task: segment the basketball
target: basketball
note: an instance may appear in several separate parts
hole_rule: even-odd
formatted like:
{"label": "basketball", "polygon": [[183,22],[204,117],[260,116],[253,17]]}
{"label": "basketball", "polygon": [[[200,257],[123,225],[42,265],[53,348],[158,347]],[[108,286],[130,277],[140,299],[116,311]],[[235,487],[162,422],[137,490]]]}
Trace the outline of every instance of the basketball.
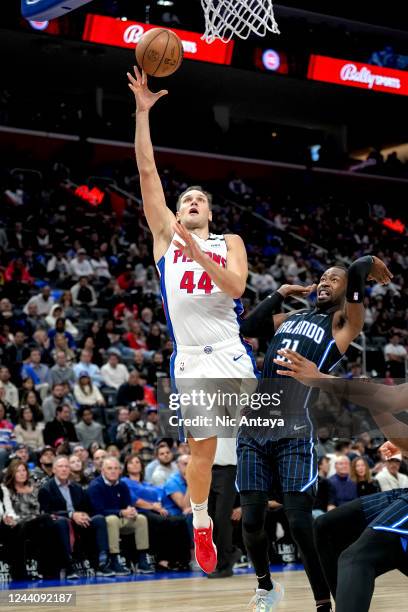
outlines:
{"label": "basketball", "polygon": [[148,75],[158,77],[165,77],[171,75],[180,67],[183,57],[183,47],[180,38],[172,31],[162,28],[154,28],[145,33],[142,37],[136,48],[136,58],[139,65]]}

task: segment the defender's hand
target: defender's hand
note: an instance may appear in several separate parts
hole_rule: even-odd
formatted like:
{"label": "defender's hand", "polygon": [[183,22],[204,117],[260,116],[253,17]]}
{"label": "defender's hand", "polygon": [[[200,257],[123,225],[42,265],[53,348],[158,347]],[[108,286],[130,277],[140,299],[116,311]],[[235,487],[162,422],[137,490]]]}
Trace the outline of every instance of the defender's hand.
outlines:
{"label": "defender's hand", "polygon": [[134,94],[136,102],[137,111],[149,111],[157,101],[160,98],[168,94],[168,90],[162,90],[156,93],[149,90],[147,83],[147,74],[143,71],[141,75],[136,65],[134,67],[135,78],[131,73],[127,72],[127,74],[129,81],[128,85]]}
{"label": "defender's hand", "polygon": [[373,256],[373,263],[369,274],[366,280],[373,280],[383,285],[387,285],[393,277],[393,275],[382,260],[375,256]]}
{"label": "defender's hand", "polygon": [[277,290],[284,298],[290,297],[301,297],[305,298],[307,297],[316,290],[317,286],[318,285],[314,284],[307,286],[295,285],[284,284]]}
{"label": "defender's hand", "polygon": [[389,460],[392,456],[401,452],[399,448],[391,442],[387,440],[387,442],[380,446],[379,451],[382,459],[385,460]]}
{"label": "defender's hand", "polygon": [[281,358],[282,359],[275,358],[273,362],[279,366],[283,366],[288,369],[282,370],[277,370],[277,374],[294,378],[306,385],[310,386],[314,379],[322,377],[322,375],[317,368],[316,364],[303,357],[298,353],[290,349],[281,349],[277,351]]}

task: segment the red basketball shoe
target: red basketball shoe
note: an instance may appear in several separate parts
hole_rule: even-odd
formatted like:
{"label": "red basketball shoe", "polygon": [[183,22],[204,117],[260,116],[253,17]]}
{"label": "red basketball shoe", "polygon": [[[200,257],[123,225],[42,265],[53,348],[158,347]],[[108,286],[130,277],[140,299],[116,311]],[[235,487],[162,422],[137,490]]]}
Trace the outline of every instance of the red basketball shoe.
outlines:
{"label": "red basketball shoe", "polygon": [[194,528],[195,557],[198,564],[203,571],[208,574],[212,573],[215,569],[217,564],[217,549],[213,541],[213,522],[210,518],[210,526],[207,528]]}

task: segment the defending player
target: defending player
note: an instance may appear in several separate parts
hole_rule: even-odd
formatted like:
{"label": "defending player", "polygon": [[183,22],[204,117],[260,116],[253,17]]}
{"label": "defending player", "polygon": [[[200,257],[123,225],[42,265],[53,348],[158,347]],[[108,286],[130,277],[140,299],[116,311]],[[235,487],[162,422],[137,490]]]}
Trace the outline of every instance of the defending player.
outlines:
{"label": "defending player", "polygon": [[[237,317],[243,309],[239,299],[245,290],[248,271],[246,252],[242,239],[236,235],[217,235],[209,232],[209,223],[212,219],[211,196],[199,187],[191,187],[179,196],[176,215],[167,207],[161,182],[156,168],[150,134],[149,110],[167,91],[153,93],[148,88],[146,74],[141,75],[135,66],[135,77],[128,73],[129,85],[135,96],[136,104],[136,122],[135,151],[140,178],[144,212],[154,239],[154,258],[159,271],[164,308],[174,347],[171,363],[171,376],[176,385],[190,380],[211,379],[223,378],[256,379],[253,362],[249,348],[241,340]],[[188,438],[192,456],[187,473],[188,489],[191,501],[197,562],[205,572],[210,573],[216,569],[217,557],[212,538],[212,523],[207,510],[212,466],[216,448],[216,436],[197,439],[191,434]]]}
{"label": "defending player", "polygon": [[[394,489],[353,500],[319,517],[315,523],[316,544],[323,570],[332,593],[336,600],[336,612],[368,612],[372,598],[376,577],[396,568],[408,575],[408,489]],[[408,455],[408,427],[393,415],[406,411],[408,404],[408,383],[393,387],[355,380],[345,380],[321,373],[313,362],[290,350],[283,350],[278,352],[285,362],[275,359],[277,365],[284,363],[286,369],[279,371],[282,375],[293,378],[306,385],[322,389],[342,399],[367,408],[385,435],[391,439],[380,448],[385,460],[399,452]]]}
{"label": "defending player", "polygon": [[292,348],[313,361],[321,371],[328,372],[338,363],[350,344],[362,329],[364,321],[363,297],[366,278],[387,284],[392,276],[383,262],[376,257],[366,256],[355,261],[348,270],[335,266],[325,271],[317,288],[317,302],[313,309],[271,316],[280,308],[287,292],[279,290],[264,300],[241,325],[241,333],[247,337],[265,335],[266,330],[272,337],[266,355],[260,390],[272,394],[274,389],[284,388],[282,415],[285,421],[285,428],[277,433],[273,430],[242,427],[239,432],[237,443],[238,464],[237,483],[241,496],[244,541],[257,575],[258,588],[252,602],[254,611],[269,612],[281,598],[280,585],[272,582],[269,571],[268,544],[264,526],[269,491],[272,483],[272,474],[277,472],[283,495],[283,503],[293,537],[298,547],[315,597],[318,612],[329,612],[331,608],[329,590],[321,570],[313,539],[312,505],[318,473],[317,466],[316,437],[308,414],[311,392],[295,381],[285,386],[283,376],[277,372],[278,366],[273,362],[281,348]]}

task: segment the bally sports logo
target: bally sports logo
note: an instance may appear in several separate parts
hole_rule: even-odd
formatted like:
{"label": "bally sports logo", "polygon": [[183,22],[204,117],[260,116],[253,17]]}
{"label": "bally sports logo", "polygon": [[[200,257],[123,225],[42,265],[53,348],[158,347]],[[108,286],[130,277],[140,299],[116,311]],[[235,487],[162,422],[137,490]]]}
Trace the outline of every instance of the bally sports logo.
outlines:
{"label": "bally sports logo", "polygon": [[341,81],[351,81],[365,83],[370,90],[376,85],[377,85],[394,89],[401,89],[401,80],[398,78],[389,77],[377,74],[373,74],[367,67],[363,67],[359,70],[355,64],[349,63],[342,67],[340,74]]}
{"label": "bally sports logo", "polygon": [[402,95],[408,95],[408,71],[404,71],[365,64],[359,62],[318,55],[311,55],[308,70],[308,78],[313,80],[369,90]]}
{"label": "bally sports logo", "polygon": [[[139,24],[128,26],[124,33],[123,39],[126,44],[137,44],[145,32],[145,28]],[[197,46],[196,42],[186,40],[182,40],[182,43],[184,52],[196,54],[197,52]]]}

